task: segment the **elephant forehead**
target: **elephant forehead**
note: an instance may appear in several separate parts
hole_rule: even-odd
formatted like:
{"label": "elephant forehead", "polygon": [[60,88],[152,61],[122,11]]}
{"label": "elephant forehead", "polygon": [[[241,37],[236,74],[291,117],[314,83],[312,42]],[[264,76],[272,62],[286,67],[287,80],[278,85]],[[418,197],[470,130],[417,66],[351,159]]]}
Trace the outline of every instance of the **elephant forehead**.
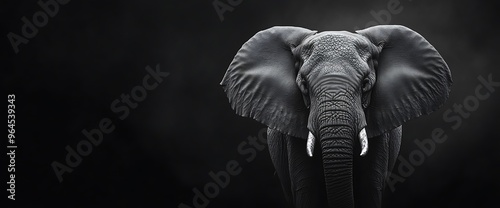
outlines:
{"label": "elephant forehead", "polygon": [[363,47],[361,40],[357,37],[347,32],[324,32],[319,34],[314,38],[309,41],[310,46],[308,48],[309,51],[305,51],[305,56],[308,63],[313,68],[323,68],[323,70],[339,72],[340,71],[346,72],[347,69],[359,69],[363,67],[363,61],[365,61],[369,53],[367,48]]}
{"label": "elephant forehead", "polygon": [[352,55],[353,53],[357,52],[355,48],[356,42],[356,38],[342,33],[332,32],[325,32],[317,35],[317,37],[311,40],[311,44],[312,53],[316,53],[320,54],[331,53],[331,55],[338,56]]}

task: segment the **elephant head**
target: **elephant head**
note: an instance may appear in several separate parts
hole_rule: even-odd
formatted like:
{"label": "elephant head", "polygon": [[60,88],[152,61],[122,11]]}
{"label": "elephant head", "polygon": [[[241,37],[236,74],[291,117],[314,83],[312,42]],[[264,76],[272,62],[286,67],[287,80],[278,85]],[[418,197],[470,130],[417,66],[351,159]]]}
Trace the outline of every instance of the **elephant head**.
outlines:
{"label": "elephant head", "polygon": [[232,107],[239,115],[252,118],[284,134],[308,140],[306,151],[311,156],[315,145],[320,145],[322,156],[328,203],[332,206],[353,205],[352,163],[354,145],[359,138],[362,148],[361,156],[367,153],[368,147],[368,139],[382,134],[402,125],[405,121],[434,111],[440,107],[448,97],[452,81],[451,74],[445,62],[433,46],[419,34],[405,26],[386,25],[371,27],[354,33],[343,31],[333,31],[319,32],[297,27],[275,27],[259,32],[246,42],[237,53],[229,67],[221,83],[228,97]]}

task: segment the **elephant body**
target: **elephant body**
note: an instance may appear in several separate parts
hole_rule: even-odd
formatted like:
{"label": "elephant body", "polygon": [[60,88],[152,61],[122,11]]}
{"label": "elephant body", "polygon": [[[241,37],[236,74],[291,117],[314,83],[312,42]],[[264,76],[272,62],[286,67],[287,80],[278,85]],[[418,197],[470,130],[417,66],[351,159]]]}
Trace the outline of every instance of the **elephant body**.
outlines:
{"label": "elephant body", "polygon": [[371,27],[354,33],[345,31],[331,31],[319,32],[297,27],[275,27],[259,32],[246,42],[233,59],[221,83],[233,108],[239,115],[252,118],[268,126],[268,141],[271,158],[275,166],[287,200],[296,207],[380,207],[385,180],[395,163],[401,143],[401,126],[406,121],[432,112],[439,108],[448,97],[452,82],[451,74],[447,65],[435,48],[419,34],[403,26],[385,25]]}
{"label": "elephant body", "polygon": [[[279,131],[268,128],[267,137],[271,159],[275,167],[288,203],[298,208],[323,207],[328,207],[324,179],[323,166],[321,157],[309,157],[302,152],[306,142],[302,139],[281,133]],[[355,156],[353,160],[353,180],[354,200],[357,207],[380,207],[386,179],[394,166],[398,155],[401,142],[402,130],[401,126],[386,133],[370,139],[370,151],[365,157]],[[314,154],[320,154],[319,148]]]}

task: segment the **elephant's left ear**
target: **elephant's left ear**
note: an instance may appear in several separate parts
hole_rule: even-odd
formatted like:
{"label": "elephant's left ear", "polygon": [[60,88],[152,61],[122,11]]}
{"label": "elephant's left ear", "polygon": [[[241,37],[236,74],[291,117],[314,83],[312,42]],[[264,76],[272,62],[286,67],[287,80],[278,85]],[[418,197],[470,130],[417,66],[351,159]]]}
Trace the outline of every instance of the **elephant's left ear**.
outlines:
{"label": "elephant's left ear", "polygon": [[370,104],[365,111],[367,122],[367,133],[369,137],[376,136],[401,125],[406,121],[419,116],[428,114],[440,108],[448,97],[452,83],[452,79],[450,71],[446,63],[436,49],[424,38],[416,32],[404,26],[392,25],[373,26],[356,32],[364,36],[381,49],[377,59],[378,63],[376,70],[377,78],[376,83],[372,90]]}

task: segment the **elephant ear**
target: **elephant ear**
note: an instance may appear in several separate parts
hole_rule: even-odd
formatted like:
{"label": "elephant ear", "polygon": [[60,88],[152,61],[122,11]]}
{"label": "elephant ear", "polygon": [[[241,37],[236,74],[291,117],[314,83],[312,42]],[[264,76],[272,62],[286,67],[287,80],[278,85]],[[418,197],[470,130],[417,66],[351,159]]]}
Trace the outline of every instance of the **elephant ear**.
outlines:
{"label": "elephant ear", "polygon": [[356,32],[366,37],[381,50],[377,58],[378,64],[375,69],[377,74],[376,83],[372,90],[370,105],[365,110],[367,121],[367,133],[369,137],[377,136],[383,133],[401,125],[406,121],[419,116],[428,114],[440,108],[448,97],[452,83],[452,79],[450,71],[447,65],[436,49],[425,39],[418,33],[404,26],[391,25],[373,26]]}
{"label": "elephant ear", "polygon": [[241,116],[250,117],[268,126],[281,132],[292,136],[306,138],[308,133],[307,126],[308,109],[305,106],[301,92],[296,83],[297,69],[296,63],[297,61],[296,56],[291,52],[295,47],[300,45],[305,38],[316,33],[315,32],[304,28],[294,27],[273,27],[266,30],[260,31],[247,41],[236,54],[220,84],[226,93],[232,108]]}

